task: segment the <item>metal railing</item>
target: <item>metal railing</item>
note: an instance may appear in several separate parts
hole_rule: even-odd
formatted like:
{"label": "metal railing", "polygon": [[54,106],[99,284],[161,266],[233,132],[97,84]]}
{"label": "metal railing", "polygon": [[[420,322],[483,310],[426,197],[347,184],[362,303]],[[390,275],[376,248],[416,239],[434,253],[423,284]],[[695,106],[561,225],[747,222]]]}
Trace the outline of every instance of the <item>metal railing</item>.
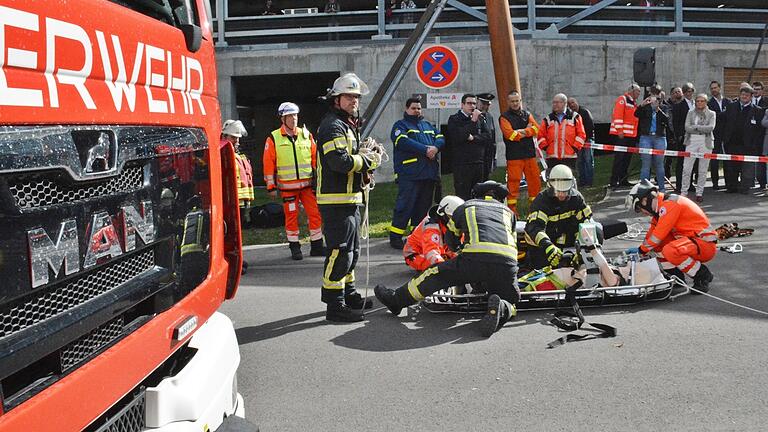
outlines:
{"label": "metal railing", "polygon": [[[674,6],[648,8],[640,6],[621,6],[614,0],[604,0],[593,6],[553,6],[535,5],[534,0],[528,0],[528,4],[509,7],[516,37],[551,39],[694,40],[742,43],[758,40],[768,19],[768,9],[683,7],[682,0],[676,0]],[[342,12],[331,14],[324,13],[260,16],[228,16],[228,0],[217,0],[214,24],[217,46],[238,45],[279,44],[333,40],[350,40],[406,38],[415,27],[421,14],[426,9],[394,10],[390,18],[385,19],[383,6],[376,10]],[[432,33],[436,36],[481,35],[487,34],[487,25],[483,20],[485,7],[470,7],[453,0],[439,18]]]}

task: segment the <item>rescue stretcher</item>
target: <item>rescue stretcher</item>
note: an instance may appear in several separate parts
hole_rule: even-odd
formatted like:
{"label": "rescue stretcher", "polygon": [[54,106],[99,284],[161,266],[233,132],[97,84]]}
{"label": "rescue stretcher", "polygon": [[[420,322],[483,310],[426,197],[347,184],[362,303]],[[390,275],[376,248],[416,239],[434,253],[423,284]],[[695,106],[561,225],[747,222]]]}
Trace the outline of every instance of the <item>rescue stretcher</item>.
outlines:
{"label": "rescue stretcher", "polygon": [[[688,294],[690,290],[675,277],[666,275],[662,270],[656,258],[622,254],[611,258],[605,258],[601,251],[602,227],[598,222],[581,224],[576,246],[571,252],[581,257],[576,267],[532,270],[523,266],[523,274],[519,276],[520,299],[517,305],[517,310],[541,310],[567,308],[572,307],[568,294],[572,294],[580,307],[596,307],[630,305],[646,302],[662,301]],[[470,287],[451,287],[428,296],[419,304],[409,308],[409,316],[414,316],[422,307],[432,313],[484,313],[487,308],[487,293],[475,291]],[[609,230],[612,237],[626,232],[626,223],[614,223]],[[617,285],[607,285],[605,278],[619,280]],[[606,263],[614,275],[606,275]],[[523,225],[517,227],[518,239]]]}

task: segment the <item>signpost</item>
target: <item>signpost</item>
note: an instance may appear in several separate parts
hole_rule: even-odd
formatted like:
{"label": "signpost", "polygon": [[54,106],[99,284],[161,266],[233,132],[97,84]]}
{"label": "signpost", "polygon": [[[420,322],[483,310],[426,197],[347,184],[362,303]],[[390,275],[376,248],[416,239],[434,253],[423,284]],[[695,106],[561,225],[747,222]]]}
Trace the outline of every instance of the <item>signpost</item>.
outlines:
{"label": "signpost", "polygon": [[418,57],[416,63],[416,70],[418,77],[423,84],[432,89],[443,89],[453,84],[459,74],[459,61],[455,52],[446,46],[436,45],[428,48],[421,52]]}

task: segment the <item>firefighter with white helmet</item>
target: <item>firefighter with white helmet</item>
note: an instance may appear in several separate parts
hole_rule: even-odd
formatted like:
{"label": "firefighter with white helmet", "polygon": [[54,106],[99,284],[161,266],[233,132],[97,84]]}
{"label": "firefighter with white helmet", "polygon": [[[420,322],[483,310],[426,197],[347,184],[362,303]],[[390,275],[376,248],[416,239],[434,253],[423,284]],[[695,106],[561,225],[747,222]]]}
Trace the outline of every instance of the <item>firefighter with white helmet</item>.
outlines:
{"label": "firefighter with white helmet", "polygon": [[576,181],[570,168],[562,163],[552,168],[547,183],[547,188],[536,196],[530,207],[525,230],[527,240],[530,245],[529,250],[533,268],[539,269],[546,266],[559,267],[564,248],[574,246],[578,230],[579,224],[591,218],[592,211],[576,188]]}
{"label": "firefighter with white helmet", "polygon": [[[235,153],[235,164],[238,200],[240,209],[240,215],[241,225],[245,225],[248,220],[248,214],[247,210],[254,199],[254,186],[252,165],[247,156],[241,152],[240,145],[240,138],[247,136],[247,132],[244,126],[240,120],[235,120],[229,119],[223,123],[221,135],[220,148],[228,145],[232,145]],[[248,266],[247,262],[243,261],[242,271],[243,275],[247,270]]]}
{"label": "firefighter with white helmet", "polygon": [[463,204],[464,200],[456,196],[449,195],[442,198],[440,202],[432,207],[424,218],[408,237],[403,250],[403,255],[407,265],[417,271],[423,271],[431,266],[442,262],[455,256],[455,252],[451,248],[452,241],[446,242],[446,235],[452,236],[448,229],[448,224],[456,208]]}
{"label": "firefighter with white helmet", "polygon": [[263,156],[264,178],[269,196],[276,199],[278,190],[283,201],[286,235],[293,260],[299,260],[303,258],[299,241],[299,230],[298,219],[300,207],[304,208],[308,221],[311,246],[310,256],[324,256],[322,233],[322,222],[315,195],[312,189],[313,179],[316,169],[316,142],[306,126],[298,127],[299,106],[291,102],[284,102],[278,108],[277,114],[281,122],[281,127],[272,131],[266,139]]}
{"label": "firefighter with white helmet", "polygon": [[331,321],[352,322],[364,320],[362,309],[372,307],[372,300],[363,298],[356,290],[354,269],[359,256],[360,246],[359,229],[361,221],[360,207],[363,203],[363,187],[375,169],[381,164],[382,154],[375,146],[364,146],[359,135],[359,99],[370,92],[367,85],[352,72],[337,78],[325,98],[329,101],[329,111],[323,118],[317,131],[318,149],[317,180],[316,196],[323,222],[323,233],[326,245],[326,256],[320,300],[327,304],[326,319]]}
{"label": "firefighter with white helmet", "polygon": [[463,241],[463,246],[454,258],[429,267],[421,274],[395,290],[378,284],[374,290],[377,299],[395,315],[399,314],[403,308],[420,301],[439,290],[471,283],[485,286],[489,294],[488,307],[481,321],[480,329],[482,336],[489,337],[497,331],[516,314],[515,305],[519,299],[519,290],[517,286],[517,253],[515,229],[516,223],[514,214],[503,202],[509,192],[505,185],[490,181],[476,185],[473,189],[473,198],[458,206],[453,212],[447,228]]}

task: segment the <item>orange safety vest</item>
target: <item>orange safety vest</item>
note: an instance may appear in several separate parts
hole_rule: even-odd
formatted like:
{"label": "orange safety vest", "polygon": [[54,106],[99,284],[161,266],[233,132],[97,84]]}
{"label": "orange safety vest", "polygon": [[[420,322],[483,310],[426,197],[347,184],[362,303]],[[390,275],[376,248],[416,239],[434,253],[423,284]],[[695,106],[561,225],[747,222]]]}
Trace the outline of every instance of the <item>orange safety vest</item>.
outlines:
{"label": "orange safety vest", "polygon": [[635,102],[629,94],[625,92],[625,94],[617,98],[612,113],[609,135],[619,135],[619,131],[623,131],[625,137],[637,137],[638,130],[637,130],[639,119],[634,115],[636,108]]}
{"label": "orange safety vest", "polygon": [[310,187],[313,173],[316,169],[316,145],[312,134],[304,127],[296,129],[297,133],[293,141],[290,140],[284,126],[274,131],[266,138],[263,157],[263,166],[264,178],[268,191],[278,189],[282,191],[297,190]]}
{"label": "orange safety vest", "polygon": [[652,219],[650,228],[640,248],[644,253],[657,249],[667,237],[681,238],[686,237],[692,239],[698,238],[704,241],[713,243],[717,242],[717,232],[711,227],[709,219],[697,204],[685,197],[673,194],[666,197],[663,193],[658,193],[657,200],[657,211],[659,216]]}
{"label": "orange safety vest", "polygon": [[576,158],[578,150],[582,148],[586,140],[586,134],[581,116],[577,113],[567,108],[564,114],[563,121],[558,121],[557,116],[553,113],[543,119],[541,123],[538,138],[538,146],[546,152],[546,157],[562,159],[567,158]]}
{"label": "orange safety vest", "polygon": [[408,237],[407,241],[403,249],[403,256],[406,258],[412,255],[418,255],[423,256],[431,265],[445,261],[445,258],[454,256],[456,254],[443,242],[443,237],[447,231],[447,227],[427,215],[413,231]]}

